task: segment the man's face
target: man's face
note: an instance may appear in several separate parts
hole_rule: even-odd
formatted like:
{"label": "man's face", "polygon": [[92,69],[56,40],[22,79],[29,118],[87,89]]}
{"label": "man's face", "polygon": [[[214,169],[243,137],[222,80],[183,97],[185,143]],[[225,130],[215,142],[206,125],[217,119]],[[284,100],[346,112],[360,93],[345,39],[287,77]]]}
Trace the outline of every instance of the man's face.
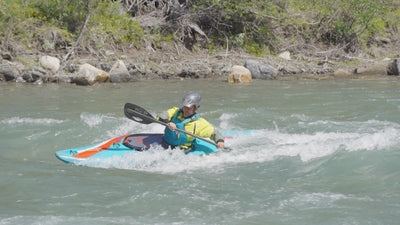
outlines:
{"label": "man's face", "polygon": [[187,117],[193,115],[195,111],[195,105],[193,105],[190,107],[183,106],[183,113],[184,117]]}

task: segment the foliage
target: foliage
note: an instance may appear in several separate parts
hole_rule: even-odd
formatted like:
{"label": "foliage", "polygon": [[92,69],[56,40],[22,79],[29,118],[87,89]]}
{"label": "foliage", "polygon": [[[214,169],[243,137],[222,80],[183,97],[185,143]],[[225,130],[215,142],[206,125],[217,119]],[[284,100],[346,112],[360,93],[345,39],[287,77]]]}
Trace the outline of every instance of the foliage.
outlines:
{"label": "foliage", "polygon": [[[103,49],[107,45],[114,48],[121,48],[121,44],[130,45],[139,45],[143,32],[137,21],[132,19],[128,14],[124,13],[121,6],[118,2],[97,0],[70,0],[66,1],[62,0],[3,0],[0,4],[0,37],[6,41],[1,42],[3,48],[8,48],[12,47],[11,43],[23,41],[24,43],[37,44],[37,46],[30,46],[45,50],[49,50],[66,49],[67,46],[72,46],[82,32],[85,38],[81,42],[76,44],[81,45],[81,50],[96,51]],[[86,30],[82,30],[87,19],[87,23]]]}
{"label": "foliage", "polygon": [[[397,32],[400,25],[399,15],[399,1],[377,0],[288,0],[273,0],[269,1],[259,0],[252,1],[234,0],[219,1],[215,0],[194,0],[192,4],[193,12],[202,13],[213,7],[217,7],[218,13],[213,14],[215,30],[219,33],[207,33],[223,43],[228,36],[228,41],[250,51],[254,54],[256,49],[266,46],[274,52],[285,47],[285,43],[279,40],[301,40],[305,43],[313,43],[320,42],[332,45],[345,46],[345,51],[353,52],[362,47],[367,45],[377,36],[388,36],[392,32]],[[223,16],[214,16],[219,14]]]}
{"label": "foliage", "polygon": [[138,22],[122,11],[121,6],[118,2],[98,1],[91,11],[89,23],[87,28],[89,32],[86,33],[86,45],[89,45],[97,50],[105,48],[107,44],[122,49],[124,44],[133,44],[137,46],[140,46],[141,37],[143,36],[143,32]]}
{"label": "foliage", "polygon": [[[155,47],[159,47],[161,42],[184,42],[188,48],[207,48],[214,53],[219,48],[230,49],[241,48],[254,55],[264,55],[285,50],[302,51],[309,46],[321,44],[332,46],[337,46],[347,52],[355,52],[371,45],[379,39],[390,38],[399,42],[400,14],[400,0],[394,0],[261,0],[193,0],[189,1],[167,0],[120,1],[99,0],[0,0],[0,48],[12,51],[15,43],[22,43],[29,48],[39,48],[44,51],[64,50],[72,46],[77,47],[84,52],[98,52],[105,49],[122,49],[132,47],[140,48],[143,43],[150,40]],[[147,33],[132,15],[149,14],[156,10],[165,20]]]}
{"label": "foliage", "polygon": [[[32,26],[33,21],[29,17],[29,15],[33,13],[33,8],[29,7],[29,5],[24,2],[19,3],[12,0],[4,0],[0,2],[0,42],[1,46],[6,48],[10,42],[19,41],[24,42],[31,38],[31,34],[27,32],[28,28]],[[27,14],[28,18],[25,18]]]}
{"label": "foliage", "polygon": [[233,48],[237,47],[241,47],[256,55],[261,54],[260,50],[268,43],[273,42],[276,38],[272,32],[274,21],[271,21],[269,16],[277,16],[279,13],[279,8],[270,1],[263,1],[229,0],[225,1],[207,0],[196,0],[191,2],[192,12],[197,14],[204,15],[199,21],[203,28],[207,30],[209,37],[213,39],[216,45],[229,45]]}
{"label": "foliage", "polygon": [[388,5],[384,4],[380,1],[368,0],[340,0],[336,1],[322,0],[303,0],[302,4],[310,4],[310,6],[314,7],[315,14],[314,20],[319,22],[312,28],[313,32],[317,33],[319,40],[334,45],[347,45],[346,50],[349,51],[354,51],[360,45],[364,45],[368,43],[369,39],[375,35],[384,35],[388,32],[385,26],[387,17],[385,15],[389,9]]}
{"label": "foliage", "polygon": [[67,1],[61,0],[49,0],[45,1],[41,0],[35,0],[30,3],[37,8],[37,18],[45,21],[51,24],[58,24],[61,28],[66,29],[70,32],[74,33],[82,26],[88,11],[88,6],[89,0],[71,0]]}

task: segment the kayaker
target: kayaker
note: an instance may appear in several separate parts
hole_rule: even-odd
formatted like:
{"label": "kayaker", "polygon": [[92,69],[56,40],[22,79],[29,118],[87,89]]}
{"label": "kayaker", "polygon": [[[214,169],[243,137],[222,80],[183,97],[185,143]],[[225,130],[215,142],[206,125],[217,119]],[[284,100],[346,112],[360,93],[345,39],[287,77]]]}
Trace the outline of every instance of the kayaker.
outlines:
{"label": "kayaker", "polygon": [[205,138],[209,138],[217,144],[217,148],[225,148],[224,140],[223,137],[217,129],[206,120],[196,113],[196,110],[200,107],[201,97],[198,93],[194,92],[188,92],[183,98],[181,102],[183,108],[173,107],[162,113],[160,113],[157,119],[164,122],[168,124],[168,127],[165,128],[163,138],[165,142],[173,147],[179,146],[185,150],[190,150],[195,144],[195,138],[189,135],[176,131],[176,128],[181,129],[201,137]]}

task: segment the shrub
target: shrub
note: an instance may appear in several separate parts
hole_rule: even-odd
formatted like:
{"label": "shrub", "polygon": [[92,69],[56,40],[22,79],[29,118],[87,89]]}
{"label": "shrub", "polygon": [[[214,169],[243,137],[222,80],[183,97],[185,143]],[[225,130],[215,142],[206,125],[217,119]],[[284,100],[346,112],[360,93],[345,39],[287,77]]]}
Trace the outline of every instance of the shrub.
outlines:
{"label": "shrub", "polygon": [[119,2],[96,0],[70,0],[66,1],[62,0],[4,0],[0,2],[0,37],[2,48],[10,48],[12,42],[21,42],[25,43],[27,47],[38,47],[44,50],[56,50],[57,47],[64,48],[68,45],[72,45],[80,34],[84,26],[87,18],[87,24],[84,36],[79,44],[82,47],[81,50],[96,51],[103,49],[107,44],[114,48],[121,48],[123,43],[125,46],[135,45],[139,46],[143,32],[140,27],[138,22],[132,18],[129,14],[124,13]]}

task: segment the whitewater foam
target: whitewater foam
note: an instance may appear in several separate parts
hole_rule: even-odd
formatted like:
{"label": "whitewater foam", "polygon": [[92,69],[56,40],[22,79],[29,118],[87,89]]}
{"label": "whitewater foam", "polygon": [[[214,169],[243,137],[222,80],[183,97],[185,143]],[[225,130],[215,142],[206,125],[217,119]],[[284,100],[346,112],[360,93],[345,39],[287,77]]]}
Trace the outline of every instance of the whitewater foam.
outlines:
{"label": "whitewater foam", "polygon": [[[189,173],[194,171],[203,170],[223,171],[226,166],[248,163],[259,163],[266,162],[278,159],[282,157],[298,157],[304,162],[323,157],[327,157],[339,151],[380,151],[390,149],[400,144],[400,129],[391,126],[378,129],[374,128],[375,132],[325,132],[321,131],[313,133],[290,133],[273,130],[263,129],[244,135],[237,136],[233,139],[227,140],[227,146],[233,148],[230,152],[222,151],[208,155],[199,156],[197,155],[185,155],[182,151],[176,150],[164,150],[160,148],[138,154],[129,154],[124,157],[114,157],[106,160],[101,166],[108,168],[116,168],[161,173],[176,173],[185,172]],[[160,131],[160,126],[148,126],[147,131]],[[135,124],[129,124],[125,126],[130,126]]]}
{"label": "whitewater foam", "polygon": [[5,119],[1,120],[0,123],[5,124],[10,124],[8,125],[17,124],[38,124],[47,125],[56,124],[60,124],[65,122],[65,120],[60,120],[48,118],[31,118],[27,117],[25,118],[15,117],[11,117],[13,118]]}
{"label": "whitewater foam", "polygon": [[91,128],[101,125],[104,122],[108,120],[109,122],[110,120],[112,121],[116,119],[112,114],[104,114],[92,113],[84,112],[80,114],[80,119]]}

